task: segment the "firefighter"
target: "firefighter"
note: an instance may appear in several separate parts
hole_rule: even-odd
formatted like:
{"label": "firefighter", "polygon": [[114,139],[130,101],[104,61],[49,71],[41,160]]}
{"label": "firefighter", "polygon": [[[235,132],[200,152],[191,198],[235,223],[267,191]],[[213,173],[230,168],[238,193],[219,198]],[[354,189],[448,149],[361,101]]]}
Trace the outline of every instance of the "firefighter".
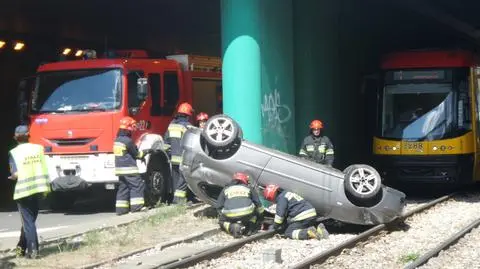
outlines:
{"label": "firefighter", "polygon": [[322,121],[318,120],[313,120],[310,124],[310,135],[304,138],[301,148],[299,152],[299,156],[321,164],[324,164],[331,167],[334,161],[334,148],[332,143],[327,136],[321,136],[321,129],[323,129],[323,125]]}
{"label": "firefighter", "polygon": [[263,220],[263,215],[264,209],[259,199],[257,192],[248,186],[249,176],[244,173],[238,172],[233,175],[233,181],[226,185],[220,194],[217,200],[217,210],[219,214],[219,225],[223,230],[237,238],[245,234],[250,234],[255,232],[259,227]]}
{"label": "firefighter", "polygon": [[136,212],[145,210],[144,203],[144,195],[145,183],[141,177],[136,163],[136,159],[141,159],[147,154],[151,153],[151,150],[139,151],[132,139],[132,134],[136,126],[136,121],[132,118],[127,116],[121,119],[118,133],[113,146],[113,149],[115,157],[115,173],[119,178],[119,184],[116,199],[116,211],[117,215],[122,215],[131,212]]}
{"label": "firefighter", "polygon": [[174,190],[175,188],[173,202],[175,204],[185,204],[187,201],[187,192],[188,188],[182,173],[180,172],[179,167],[182,160],[182,155],[181,140],[188,127],[191,126],[189,120],[193,113],[193,108],[189,103],[185,102],[178,106],[176,114],[174,118],[170,123],[164,136],[164,141],[168,150],[169,148],[172,167],[172,175]]}
{"label": "firefighter", "polygon": [[315,208],[301,196],[293,192],[283,190],[281,192],[278,185],[271,184],[266,186],[264,190],[264,196],[266,200],[276,203],[276,213],[274,219],[273,229],[277,231],[284,231],[284,233],[288,238],[302,240],[314,238],[320,240],[328,237],[328,233],[323,224],[320,223],[316,229],[315,227],[315,223],[317,215]]}
{"label": "firefighter", "polygon": [[196,118],[198,126],[198,127],[203,129],[205,126],[206,122],[209,118],[208,114],[204,113],[205,112],[200,112],[197,116]]}
{"label": "firefighter", "polygon": [[35,223],[39,212],[39,202],[42,197],[50,192],[49,176],[43,146],[28,142],[29,136],[28,126],[20,125],[15,130],[14,139],[20,144],[9,152],[9,161],[11,174],[8,178],[16,181],[13,198],[16,202],[21,216],[22,225],[20,238],[16,248],[16,253],[18,257],[37,258],[39,246],[36,225]]}

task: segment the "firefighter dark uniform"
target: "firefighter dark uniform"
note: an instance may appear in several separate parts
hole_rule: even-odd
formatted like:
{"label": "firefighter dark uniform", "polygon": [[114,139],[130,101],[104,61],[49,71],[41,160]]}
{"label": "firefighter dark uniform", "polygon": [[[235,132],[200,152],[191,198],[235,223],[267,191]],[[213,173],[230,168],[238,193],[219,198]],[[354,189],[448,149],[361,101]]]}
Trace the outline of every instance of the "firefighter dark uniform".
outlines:
{"label": "firefighter dark uniform", "polygon": [[183,103],[178,106],[177,113],[174,119],[170,123],[164,136],[165,145],[170,149],[170,156],[172,167],[172,175],[174,190],[175,188],[173,203],[186,203],[187,197],[187,192],[188,188],[183,174],[180,172],[179,167],[182,161],[182,156],[183,150],[181,146],[181,140],[188,127],[190,125],[189,118],[193,113],[192,107],[187,103]]}
{"label": "firefighter dark uniform", "polygon": [[39,207],[39,200],[46,194],[51,191],[46,160],[44,154],[44,148],[40,145],[28,143],[28,136],[29,132],[27,126],[21,125],[16,128],[15,133],[15,138],[20,144],[9,152],[9,159],[11,175],[9,178],[16,181],[13,198],[16,202],[21,216],[22,226],[20,238],[16,248],[17,256],[25,256],[28,258],[36,258],[38,254],[38,248],[39,248],[37,231],[35,223],[38,215]]}
{"label": "firefighter dark uniform", "polygon": [[279,191],[279,186],[275,185],[268,185],[264,191],[264,195],[267,200],[276,202],[276,215],[275,213],[273,228],[276,230],[284,230],[284,234],[289,238],[302,240],[314,238],[321,239],[328,237],[328,233],[322,223],[315,229],[315,223],[317,215],[314,207],[302,197],[294,192],[284,191],[277,195]]}
{"label": "firefighter dark uniform", "polygon": [[222,229],[236,238],[244,234],[250,234],[256,231],[263,220],[263,215],[264,209],[259,199],[257,192],[249,187],[248,186],[249,175],[242,173],[235,173],[231,183],[224,187],[217,200],[217,210],[219,214],[219,224]]}
{"label": "firefighter dark uniform", "polygon": [[310,124],[311,134],[304,138],[301,148],[299,152],[299,156],[321,164],[332,166],[334,161],[334,148],[332,143],[327,136],[320,136],[320,131],[323,127],[323,123],[319,120],[315,120]]}
{"label": "firefighter dark uniform", "polygon": [[144,206],[144,195],[145,183],[141,177],[136,163],[136,159],[141,159],[149,151],[139,151],[131,138],[131,133],[134,129],[136,122],[131,117],[126,117],[121,120],[118,134],[114,142],[113,150],[115,157],[115,173],[119,178],[119,184],[116,199],[116,211],[117,215],[121,215],[130,212],[128,211],[134,212],[142,210]]}

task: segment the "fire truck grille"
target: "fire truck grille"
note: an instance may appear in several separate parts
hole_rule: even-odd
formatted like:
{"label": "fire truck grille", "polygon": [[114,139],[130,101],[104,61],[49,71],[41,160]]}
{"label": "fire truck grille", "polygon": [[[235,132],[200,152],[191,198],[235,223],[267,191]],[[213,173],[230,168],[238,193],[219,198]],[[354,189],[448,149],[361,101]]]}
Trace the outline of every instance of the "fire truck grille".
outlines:
{"label": "fire truck grille", "polygon": [[50,143],[51,142],[59,146],[80,146],[85,145],[89,143],[95,139],[93,138],[78,138],[74,139],[50,139]]}

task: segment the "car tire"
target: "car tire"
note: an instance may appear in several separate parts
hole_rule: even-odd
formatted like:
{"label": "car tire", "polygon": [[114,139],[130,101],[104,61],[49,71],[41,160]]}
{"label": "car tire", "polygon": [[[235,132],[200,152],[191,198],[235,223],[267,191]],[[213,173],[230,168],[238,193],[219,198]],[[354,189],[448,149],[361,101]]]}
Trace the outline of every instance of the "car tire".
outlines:
{"label": "car tire", "polygon": [[167,199],[168,191],[168,183],[165,177],[161,171],[157,171],[149,171],[146,176],[147,176],[145,184],[145,202],[146,206],[151,208],[156,206],[159,201],[164,201]]}
{"label": "car tire", "polygon": [[216,149],[229,147],[231,145],[237,140],[239,139],[239,135],[242,133],[238,124],[231,118],[223,114],[212,116],[206,123],[204,128],[202,132],[202,136],[203,136],[208,145]]}
{"label": "car tire", "polygon": [[375,198],[380,191],[382,186],[382,182],[380,174],[372,167],[368,165],[356,164],[357,165],[352,165],[344,169],[345,178],[344,185],[346,192],[354,198],[358,200],[362,200],[364,201],[370,199]]}

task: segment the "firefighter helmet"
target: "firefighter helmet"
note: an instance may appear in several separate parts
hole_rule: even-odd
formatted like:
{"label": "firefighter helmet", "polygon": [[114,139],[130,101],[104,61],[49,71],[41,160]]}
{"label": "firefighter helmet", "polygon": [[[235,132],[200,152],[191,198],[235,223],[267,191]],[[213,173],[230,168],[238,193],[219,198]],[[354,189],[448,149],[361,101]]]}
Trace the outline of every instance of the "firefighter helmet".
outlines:
{"label": "firefighter helmet", "polygon": [[133,132],[136,126],[136,122],[133,118],[126,116],[127,117],[123,117],[120,121],[120,125],[119,128],[122,129],[128,130]]}
{"label": "firefighter helmet", "polygon": [[205,112],[201,112],[197,115],[196,120],[199,121],[205,121],[209,119],[209,118],[208,114],[204,113]]}
{"label": "firefighter helmet", "polygon": [[263,192],[265,199],[269,201],[274,202],[276,197],[277,191],[279,190],[279,186],[275,184],[269,184],[271,185],[267,185]]}
{"label": "firefighter helmet", "polygon": [[237,172],[233,175],[233,179],[242,183],[246,185],[247,185],[249,180],[249,176],[246,174],[241,172]]}
{"label": "firefighter helmet", "polygon": [[322,129],[323,127],[323,122],[319,120],[313,120],[310,124],[310,129]]}
{"label": "firefighter helmet", "polygon": [[177,113],[180,113],[185,114],[189,116],[192,116],[193,112],[193,108],[192,107],[189,103],[185,102],[180,104],[177,110]]}

